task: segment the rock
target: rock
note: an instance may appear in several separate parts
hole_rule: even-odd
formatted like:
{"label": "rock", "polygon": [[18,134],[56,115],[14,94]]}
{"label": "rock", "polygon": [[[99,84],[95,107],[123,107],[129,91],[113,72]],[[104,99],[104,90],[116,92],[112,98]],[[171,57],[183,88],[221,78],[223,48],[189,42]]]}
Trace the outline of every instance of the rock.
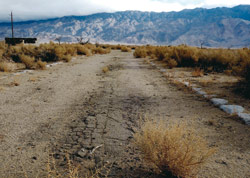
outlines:
{"label": "rock", "polygon": [[205,98],[213,98],[217,96],[218,95],[204,95]]}
{"label": "rock", "polygon": [[192,89],[197,92],[201,90],[201,88],[199,88],[193,87]]}
{"label": "rock", "polygon": [[80,158],[84,158],[87,154],[88,153],[87,150],[86,151],[83,147],[79,152],[78,150],[77,156],[82,157]]}
{"label": "rock", "polygon": [[190,83],[188,82],[183,82],[184,85],[188,87],[189,85],[190,87]]}
{"label": "rock", "polygon": [[221,109],[227,113],[230,114],[238,113],[242,113],[244,110],[245,109],[241,106],[237,105],[221,105],[220,108]]}
{"label": "rock", "polygon": [[201,95],[207,95],[207,93],[203,91],[202,92],[202,88],[198,88],[194,87],[192,89],[197,93]]}
{"label": "rock", "polygon": [[245,124],[250,125],[250,114],[242,113],[238,113],[238,115],[242,120],[243,122],[244,120]]}
{"label": "rock", "polygon": [[199,93],[197,94],[204,95],[204,97],[207,93],[201,90],[196,92]]}
{"label": "rock", "polygon": [[165,73],[166,71],[166,69],[160,69],[160,72]]}
{"label": "rock", "polygon": [[217,98],[213,98],[210,100],[215,106],[225,105],[229,102],[228,101],[224,99]]}

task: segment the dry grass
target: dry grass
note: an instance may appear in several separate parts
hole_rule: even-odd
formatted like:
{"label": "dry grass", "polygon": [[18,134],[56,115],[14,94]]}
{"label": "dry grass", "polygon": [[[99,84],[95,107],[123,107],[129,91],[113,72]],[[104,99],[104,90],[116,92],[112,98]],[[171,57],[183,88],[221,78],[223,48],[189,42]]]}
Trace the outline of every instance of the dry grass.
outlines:
{"label": "dry grass", "polygon": [[40,60],[38,60],[37,63],[37,68],[43,70],[47,69],[46,68],[47,63]]}
{"label": "dry grass", "polygon": [[0,71],[5,71],[3,72],[9,71],[8,66],[4,63],[2,61],[8,62],[23,63],[27,69],[45,69],[46,64],[43,62],[52,62],[61,61],[70,62],[73,56],[79,55],[83,55],[90,56],[93,54],[105,54],[110,53],[111,49],[106,46],[98,46],[91,44],[83,44],[85,45],[77,44],[65,44],[61,43],[60,45],[52,42],[48,44],[40,44],[39,46],[31,45],[26,45],[22,44],[14,46],[9,46],[0,41],[0,43]]}
{"label": "dry grass", "polygon": [[174,59],[170,59],[169,61],[168,59],[167,66],[171,69],[177,66],[178,64]]}
{"label": "dry grass", "polygon": [[106,66],[102,68],[102,72],[105,73],[107,73],[109,71],[109,67],[107,66]]}
{"label": "dry grass", "polygon": [[25,66],[27,69],[34,69],[35,67],[35,58],[34,57],[26,56],[28,55],[21,54],[19,57],[21,61]]}
{"label": "dry grass", "polygon": [[49,157],[47,165],[47,173],[48,173],[47,177],[50,178],[96,178],[103,177],[107,178],[110,172],[110,168],[108,168],[109,165],[112,166],[111,164],[107,164],[101,167],[91,171],[86,171],[85,175],[81,175],[80,177],[79,173],[80,165],[74,165],[72,161],[70,159],[68,154],[66,154],[67,165],[67,169],[63,172],[58,169],[56,165],[56,162],[53,156],[53,155]]}
{"label": "dry grass", "polygon": [[[165,62],[170,68],[177,67],[190,67],[199,68],[207,72],[224,72],[229,75],[236,75],[240,76],[244,78],[244,80],[239,88],[241,90],[240,93],[245,93],[245,96],[250,97],[250,71],[250,49],[246,48],[238,49],[200,49],[200,48],[183,45],[178,46],[145,46],[137,47],[133,55],[137,58],[141,58],[150,57],[150,58]],[[194,76],[199,76],[203,74],[198,71],[194,72]]]}
{"label": "dry grass", "polygon": [[147,50],[146,49],[141,47],[142,48],[136,48],[134,54],[133,55],[137,58],[146,58],[147,56]]}
{"label": "dry grass", "polygon": [[82,55],[91,56],[91,50],[86,47],[85,47],[82,45],[77,45],[77,53],[78,55]]}
{"label": "dry grass", "polygon": [[111,49],[109,48],[105,49],[101,47],[97,47],[97,48],[92,49],[92,53],[95,54],[107,54],[111,52]]}
{"label": "dry grass", "polygon": [[62,60],[66,62],[70,62],[72,58],[70,55],[66,55],[62,57]]}
{"label": "dry grass", "polygon": [[195,70],[191,73],[192,77],[200,77],[204,76],[204,71],[199,68],[195,68]]}
{"label": "dry grass", "polygon": [[199,171],[206,162],[211,155],[215,152],[215,148],[209,148],[206,141],[197,134],[193,128],[191,128],[186,124],[174,124],[166,125],[162,122],[156,123],[151,121],[147,121],[143,126],[141,132],[135,134],[135,143],[143,155],[146,160],[154,164],[162,173],[162,174],[169,175],[171,174],[178,177],[195,177]]}
{"label": "dry grass", "polygon": [[122,46],[121,49],[122,52],[131,52],[131,48],[126,46]]}
{"label": "dry grass", "polygon": [[19,86],[20,84],[20,82],[18,80],[14,79],[12,83],[11,81],[11,85],[14,86]]}
{"label": "dry grass", "polygon": [[13,67],[11,63],[7,62],[0,62],[0,71],[5,72],[11,72],[13,69]]}

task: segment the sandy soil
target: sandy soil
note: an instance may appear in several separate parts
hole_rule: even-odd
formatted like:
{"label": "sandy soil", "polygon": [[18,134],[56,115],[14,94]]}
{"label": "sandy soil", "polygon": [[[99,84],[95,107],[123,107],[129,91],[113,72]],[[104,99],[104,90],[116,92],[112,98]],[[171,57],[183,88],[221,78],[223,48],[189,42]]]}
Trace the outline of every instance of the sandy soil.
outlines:
{"label": "sandy soil", "polygon": [[[141,116],[163,119],[167,122],[174,120],[193,122],[198,132],[207,139],[210,145],[218,147],[217,153],[210,159],[208,164],[203,168],[198,177],[217,178],[245,178],[250,177],[250,128],[240,122],[231,118],[226,114],[213,106],[203,98],[189,91],[183,91],[172,84],[158,71],[140,59],[133,58],[132,53],[123,53],[113,50],[111,54],[101,56],[99,55],[86,58],[77,58],[72,62],[58,65],[43,71],[36,71],[18,76],[7,74],[7,78],[0,80],[0,161],[0,177],[6,178],[11,177],[24,177],[24,171],[30,177],[35,177],[38,173],[40,177],[45,176],[48,156],[52,152],[60,170],[66,167],[65,154],[69,154],[74,163],[80,165],[81,175],[88,169],[104,164],[108,161],[112,163],[110,170],[110,177],[158,177],[152,173],[152,167],[141,160],[137,149],[132,145],[133,134],[137,128]],[[106,73],[101,72],[104,66],[109,66],[110,71]]]}

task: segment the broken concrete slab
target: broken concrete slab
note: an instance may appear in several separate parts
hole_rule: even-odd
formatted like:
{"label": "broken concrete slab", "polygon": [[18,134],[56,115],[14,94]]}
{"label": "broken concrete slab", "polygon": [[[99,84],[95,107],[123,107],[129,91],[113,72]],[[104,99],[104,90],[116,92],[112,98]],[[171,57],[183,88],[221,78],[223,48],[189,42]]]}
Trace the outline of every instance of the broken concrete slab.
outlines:
{"label": "broken concrete slab", "polygon": [[221,109],[224,111],[229,114],[234,114],[241,113],[245,110],[244,109],[242,106],[236,105],[221,105],[220,108]]}
{"label": "broken concrete slab", "polygon": [[213,98],[210,100],[215,106],[225,105],[229,102],[228,101],[224,99],[217,98]]}
{"label": "broken concrete slab", "polygon": [[238,113],[238,115],[241,119],[241,120],[245,122],[245,124],[250,125],[250,114],[244,113]]}

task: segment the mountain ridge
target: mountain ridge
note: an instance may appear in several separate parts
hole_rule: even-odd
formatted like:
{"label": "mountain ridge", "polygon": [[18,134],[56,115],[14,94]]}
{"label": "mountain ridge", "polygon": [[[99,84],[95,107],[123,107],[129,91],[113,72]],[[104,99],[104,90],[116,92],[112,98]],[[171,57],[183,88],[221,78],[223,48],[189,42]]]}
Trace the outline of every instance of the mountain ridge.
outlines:
{"label": "mountain ridge", "polygon": [[[177,12],[152,12],[130,11],[125,11],[110,13],[100,13],[84,16],[67,16],[43,20],[26,21],[14,23],[15,33],[17,37],[38,37],[42,41],[55,40],[58,36],[62,36],[62,41],[69,42],[76,42],[77,37],[82,37],[86,40],[89,39],[93,42],[108,43],[144,44],[163,45],[172,45],[185,44],[198,46],[202,43],[208,47],[241,47],[250,46],[250,5],[240,5],[232,8],[221,7],[210,9],[199,8],[193,9],[187,9]],[[10,23],[0,23],[0,38],[11,37],[11,32]]]}

